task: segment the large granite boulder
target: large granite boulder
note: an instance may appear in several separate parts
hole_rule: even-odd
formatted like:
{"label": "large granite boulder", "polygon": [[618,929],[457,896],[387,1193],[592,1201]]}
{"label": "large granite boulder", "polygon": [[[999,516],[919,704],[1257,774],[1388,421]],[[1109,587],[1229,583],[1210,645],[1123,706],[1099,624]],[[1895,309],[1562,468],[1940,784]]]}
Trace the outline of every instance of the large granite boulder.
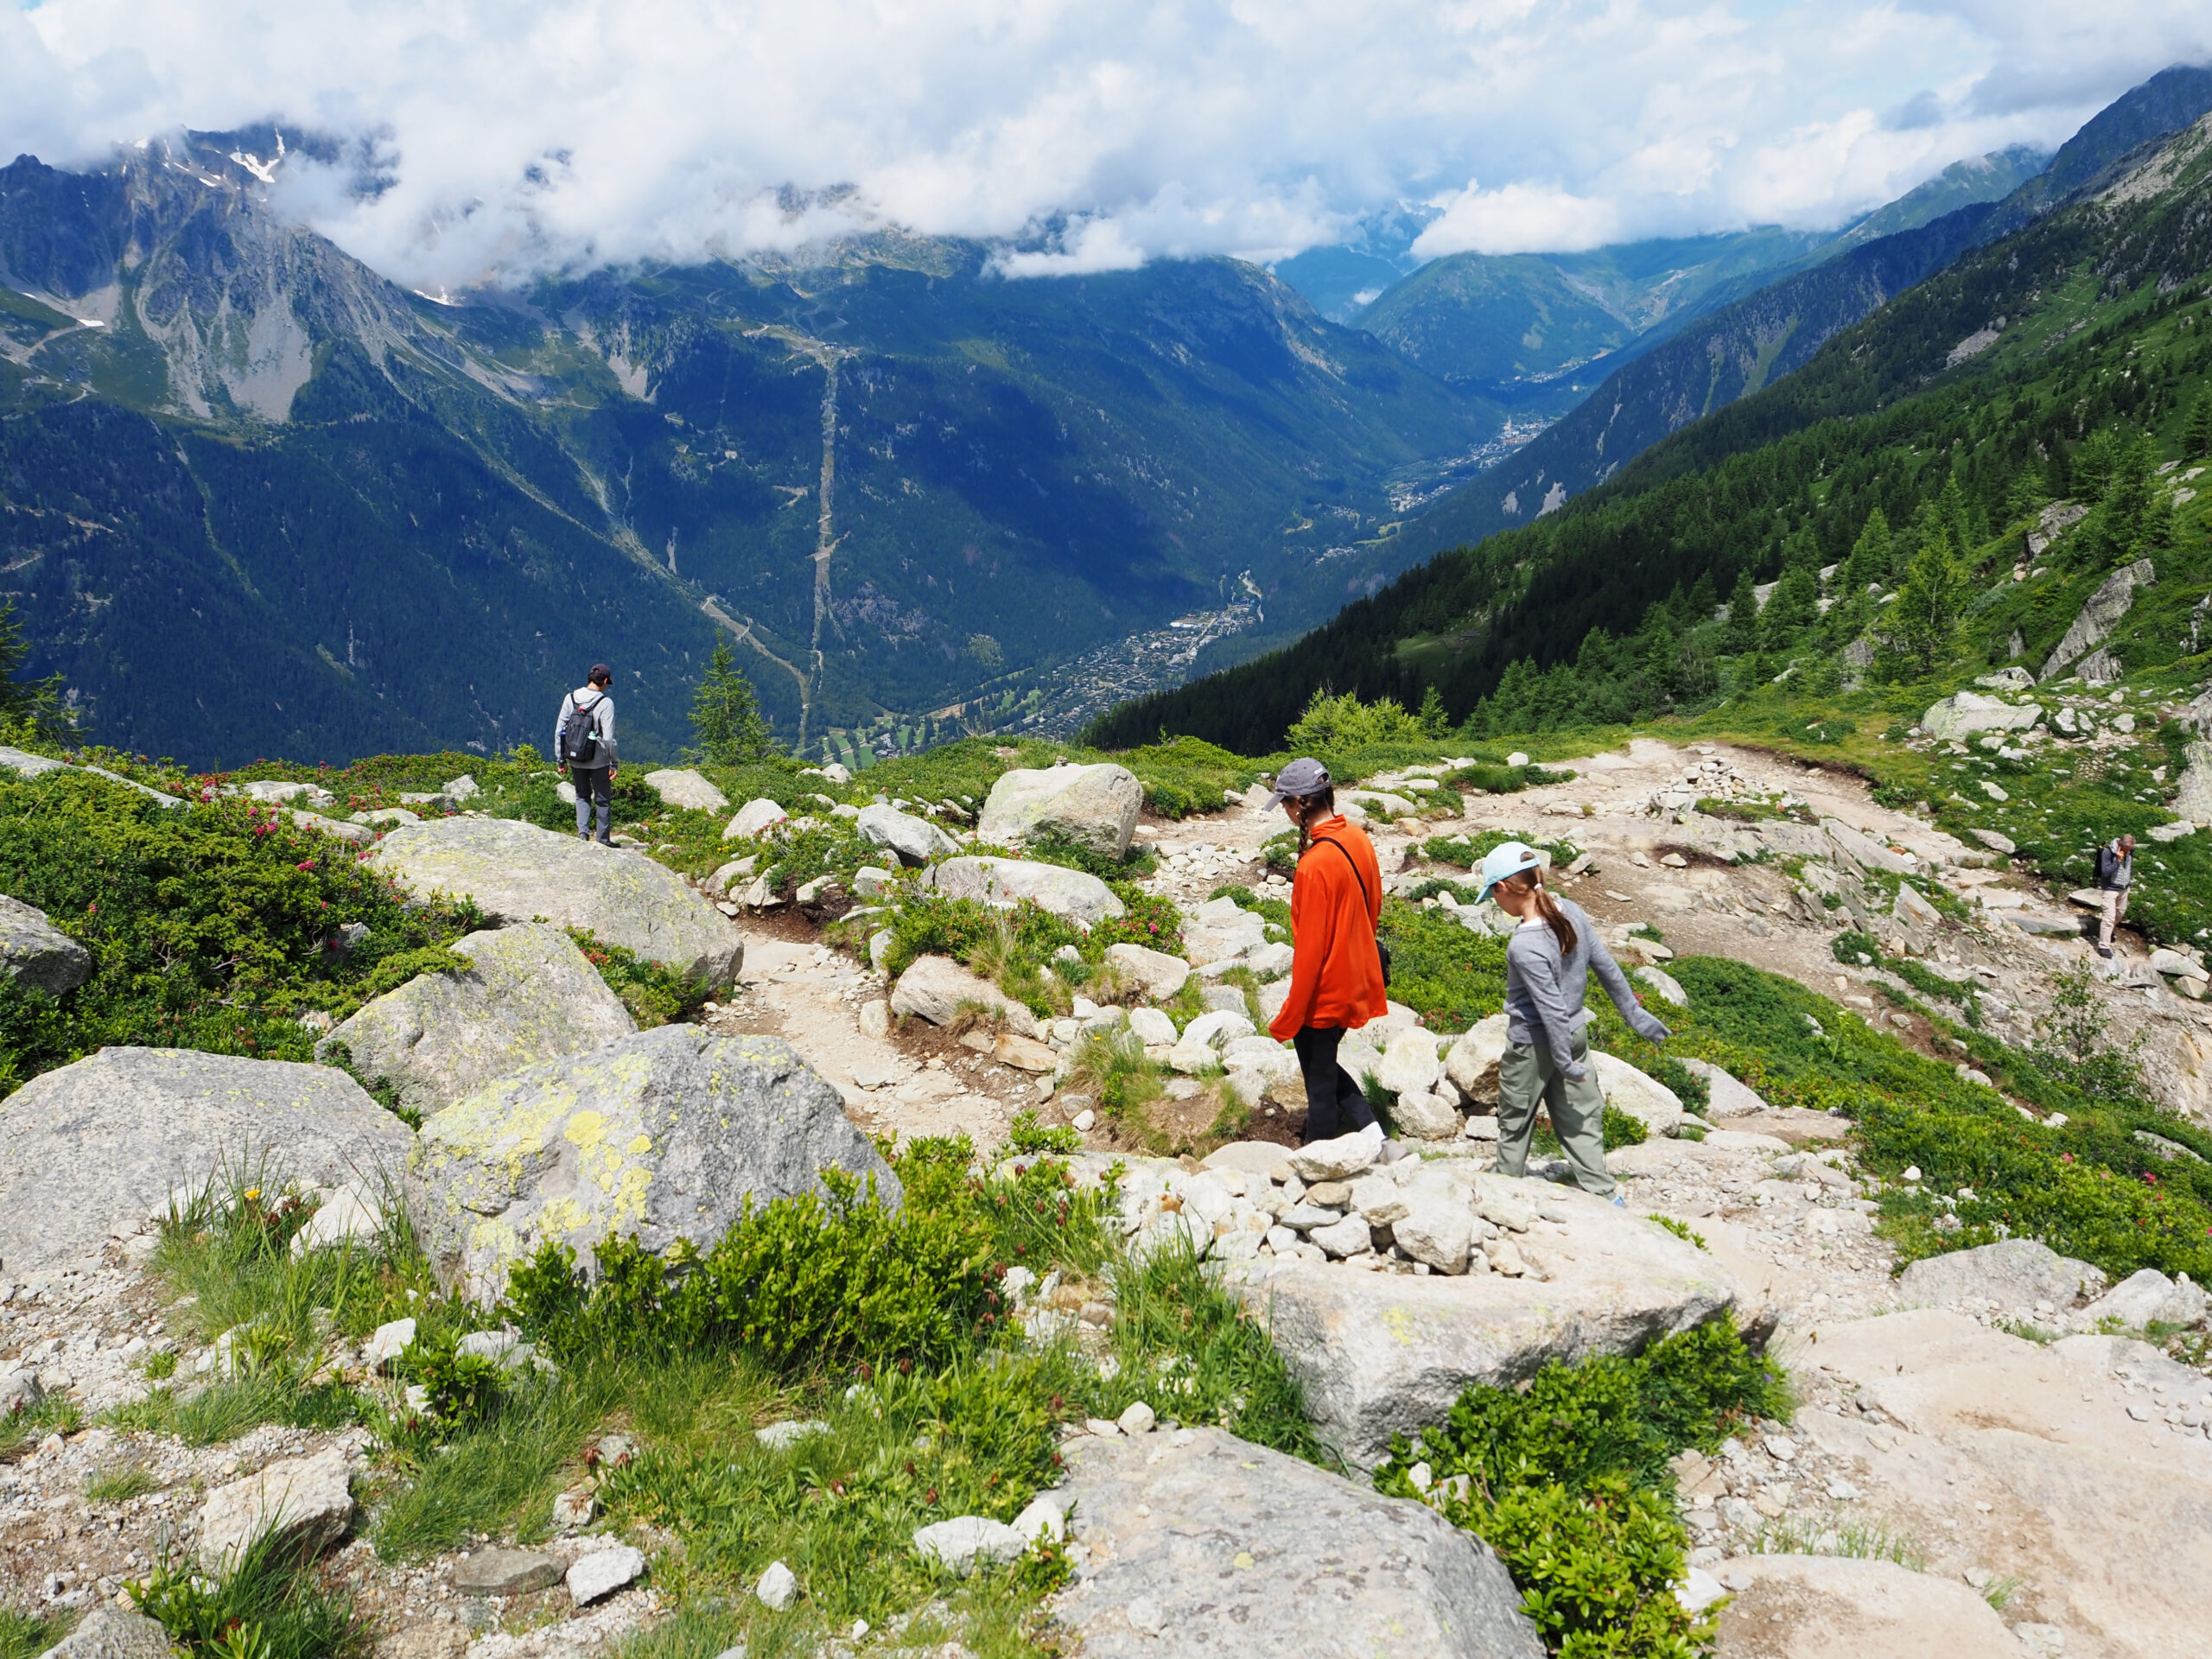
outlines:
{"label": "large granite boulder", "polygon": [[1211,1427],[1081,1439],[1064,1443],[1070,1483],[1053,1497],[1071,1496],[1076,1580],[1054,1599],[1053,1612],[1093,1659],[1185,1654],[1219,1659],[1323,1659],[1387,1653],[1394,1659],[1541,1659],[1544,1649],[1503,1562],[1480,1541],[1414,1501],[1387,1497],[1351,1480]]}
{"label": "large granite boulder", "polygon": [[588,929],[601,940],[715,985],[728,982],[742,964],[742,942],[735,926],[673,871],[640,854],[588,843],[575,836],[514,820],[453,818],[396,827],[371,852],[367,861],[411,894],[424,897],[441,892],[472,899],[488,918],[501,925],[543,918],[561,927]]}
{"label": "large granite boulder", "polygon": [[355,1182],[373,1190],[401,1173],[412,1141],[410,1130],[346,1074],[332,1068],[171,1049],[112,1047],[35,1078],[0,1104],[0,1260],[10,1271],[75,1262],[97,1255],[110,1237],[130,1237],[150,1218],[166,1215],[173,1189],[196,1189],[226,1173],[331,1187]]}
{"label": "large granite boulder", "polygon": [[927,955],[916,959],[900,974],[888,1001],[893,1014],[919,1018],[937,1026],[952,1023],[965,1009],[980,1009],[1020,1036],[1038,1037],[1041,1031],[1032,1011],[948,957]]}
{"label": "large granite boulder", "polygon": [[1494,1107],[1499,1097],[1501,1061],[1509,1046],[1509,1017],[1501,1012],[1479,1020],[1455,1039],[1444,1058],[1445,1072],[1452,1083],[1471,1101]]}
{"label": "large granite boulder", "polygon": [[549,1241],[569,1245],[588,1263],[598,1242],[635,1235],[648,1249],[664,1252],[680,1237],[709,1248],[741,1217],[748,1198],[757,1205],[821,1188],[821,1171],[833,1166],[875,1181],[878,1192],[894,1205],[903,1197],[895,1174],[844,1115],[841,1094],[778,1038],[721,1038],[680,1023],[626,1037],[586,1056],[543,1062],[500,1079],[426,1121],[410,1170],[408,1204],[440,1274],[487,1304],[505,1292],[509,1268]]}
{"label": "large granite boulder", "polygon": [[2090,1263],[2061,1256],[2038,1240],[2011,1239],[1916,1261],[1905,1268],[1897,1279],[1898,1300],[1905,1306],[1963,1307],[1980,1313],[1992,1304],[2009,1315],[2021,1313],[2032,1317],[2038,1303],[2049,1302],[2058,1312],[2072,1308],[2078,1299],[2099,1294],[2107,1283],[2105,1273]]}
{"label": "large granite boulder", "polygon": [[956,852],[959,845],[950,835],[925,819],[880,803],[860,810],[855,823],[856,830],[863,840],[893,852],[908,868],[926,865],[932,857]]}
{"label": "large granite boulder", "polygon": [[728,807],[728,797],[695,768],[670,769],[664,768],[645,773],[643,781],[656,791],[666,804],[680,809],[720,811]]}
{"label": "large granite boulder", "polygon": [[1025,900],[1088,928],[1102,921],[1117,918],[1126,914],[1126,906],[1100,879],[1085,872],[1041,862],[985,855],[955,857],[929,869],[919,880],[922,885],[937,888],[950,897],[1008,906]]}
{"label": "large granite boulder", "polygon": [[28,986],[58,995],[83,983],[92,972],[91,957],[84,946],[54,925],[44,911],[13,898],[0,894],[0,971]]}
{"label": "large granite boulder", "polygon": [[1961,691],[1927,708],[1920,721],[1924,730],[1937,739],[1961,739],[1982,732],[2025,730],[2042,719],[2044,711],[2033,702],[2016,703],[1969,691]]}
{"label": "large granite boulder", "polygon": [[1039,836],[1058,836],[1118,861],[1127,853],[1143,801],[1142,785],[1128,769],[1112,763],[1007,771],[994,785],[981,812],[977,834],[984,842],[1009,844]]}
{"label": "large granite boulder", "polygon": [[472,973],[425,973],[371,1002],[334,1029],[317,1048],[321,1055],[342,1044],[360,1076],[388,1079],[397,1087],[399,1103],[417,1114],[431,1114],[506,1074],[541,1061],[591,1052],[637,1030],[631,1014],[563,931],[549,924],[530,924],[465,936],[452,947],[477,963]]}
{"label": "large granite boulder", "polygon": [[1670,1135],[1685,1117],[1685,1107],[1675,1092],[1623,1059],[1605,1052],[1592,1050],[1588,1058],[1607,1104],[1641,1121],[1649,1135]]}
{"label": "large granite boulder", "polygon": [[[1548,1361],[1637,1352],[1653,1340],[1693,1328],[1734,1306],[1735,1281],[1705,1252],[1604,1200],[1547,1184],[1484,1177],[1473,1191],[1473,1212],[1523,1224],[1504,1235],[1529,1272],[1518,1277],[1495,1272],[1446,1277],[1366,1273],[1292,1260],[1229,1270],[1227,1283],[1271,1329],[1276,1348],[1300,1383],[1317,1429],[1355,1466],[1373,1467],[1386,1454],[1391,1435],[1443,1421],[1461,1393],[1476,1383],[1508,1387],[1532,1376]],[[1513,1209],[1539,1205],[1565,1217],[1556,1224]],[[1424,1185],[1414,1193],[1433,1210],[1435,1190]]]}

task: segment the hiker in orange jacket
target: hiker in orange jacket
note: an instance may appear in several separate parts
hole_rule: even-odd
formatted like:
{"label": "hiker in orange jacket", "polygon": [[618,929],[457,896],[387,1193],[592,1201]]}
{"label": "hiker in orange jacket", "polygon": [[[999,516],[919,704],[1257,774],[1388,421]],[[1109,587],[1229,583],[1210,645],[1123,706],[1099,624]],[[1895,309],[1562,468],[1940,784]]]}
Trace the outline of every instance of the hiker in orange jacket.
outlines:
{"label": "hiker in orange jacket", "polygon": [[1361,1027],[1388,1012],[1384,978],[1376,938],[1382,892],[1378,861],[1366,835],[1337,811],[1330,775],[1317,760],[1300,759],[1285,766],[1277,778],[1268,804],[1281,804],[1300,833],[1300,852],[1291,899],[1294,961],[1289,990],[1269,1030],[1277,1039],[1293,1041],[1304,1079],[1308,1106],[1304,1139],[1308,1143],[1363,1129],[1376,1122],[1362,1086],[1337,1060],[1344,1031]]}

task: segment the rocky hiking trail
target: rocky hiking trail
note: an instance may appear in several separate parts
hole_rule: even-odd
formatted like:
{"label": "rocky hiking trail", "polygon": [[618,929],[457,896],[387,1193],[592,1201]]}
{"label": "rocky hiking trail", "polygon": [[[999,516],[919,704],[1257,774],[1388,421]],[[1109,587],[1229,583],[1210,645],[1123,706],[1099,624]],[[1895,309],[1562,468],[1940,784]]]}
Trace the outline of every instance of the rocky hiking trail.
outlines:
{"label": "rocky hiking trail", "polygon": [[[2005,1653],[2121,1659],[2196,1651],[2212,1604],[2196,1560],[2212,1528],[2212,1377],[2138,1336],[2204,1325],[2203,1293],[2147,1270],[2122,1283],[2023,1239],[1897,1264],[1840,1119],[1782,1108],[1709,1065],[1702,1112],[1621,1061],[1602,1071],[1611,1099],[1648,1134],[1608,1154],[1626,1213],[1558,1183],[1492,1173],[1498,1021],[1432,1033],[1405,1007],[1345,1050],[1396,1102],[1402,1141],[1367,1134],[1301,1150],[1296,1073],[1248,1016],[1276,1007],[1287,954],[1261,914],[1214,893],[1287,899],[1263,791],[1180,822],[1146,816],[1104,766],[1036,772],[953,837],[893,804],[845,809],[885,862],[853,878],[859,915],[744,891],[751,865],[688,887],[634,849],[569,856],[549,898],[524,826],[402,825],[373,854],[405,881],[474,894],[493,926],[456,944],[474,973],[423,976],[372,1002],[330,1034],[424,1120],[411,1134],[338,1072],[280,1063],[120,1048],[33,1080],[0,1116],[0,1412],[39,1409],[49,1430],[0,1441],[0,1602],[85,1620],[57,1654],[162,1651],[125,1586],[179,1548],[216,1572],[259,1532],[324,1551],[321,1581],[348,1591],[388,1659],[582,1659],[667,1629],[682,1531],[607,1519],[604,1481],[650,1443],[619,1424],[594,1430],[588,1459],[527,1543],[487,1533],[410,1558],[371,1541],[391,1471],[367,1427],[135,1427],[131,1403],[254,1375],[248,1327],[208,1340],[160,1272],[164,1224],[235,1148],[283,1162],[314,1211],[306,1244],[372,1237],[401,1203],[442,1274],[489,1300],[542,1239],[714,1242],[742,1193],[766,1200],[818,1189],[824,1170],[899,1185],[871,1146],[952,1135],[1003,1148],[1027,1121],[1073,1132],[1080,1150],[1011,1157],[998,1176],[1057,1160],[1075,1192],[1107,1193],[1133,1258],[1185,1248],[1268,1331],[1340,1474],[1179,1420],[1172,1367],[1120,1416],[1062,1428],[1063,1479],[1011,1525],[969,1516],[915,1535],[918,1551],[963,1570],[1065,1533],[1071,1576],[1040,1626],[1068,1653],[1541,1653],[1497,1554],[1445,1518],[1452,1493],[1426,1461],[1396,1468],[1390,1439],[1441,1422],[1466,1389],[1522,1385],[1546,1363],[1629,1353],[1727,1313],[1788,1369],[1795,1415],[1738,1422],[1713,1456],[1685,1450],[1671,1466],[1690,1548],[1684,1605],[1719,1607],[1721,1656]],[[2126,940],[2112,965],[2093,959],[2063,894],[1873,798],[1857,778],[1746,748],[1638,741],[1547,766],[1572,779],[1422,811],[1450,760],[1366,779],[1342,796],[1370,824],[1391,891],[1484,934],[1452,839],[1503,832],[1572,849],[1552,878],[1592,916],[1659,1012],[1689,995],[1666,971],[1677,957],[1744,961],[1830,996],[1919,1052],[1970,1073],[1898,962],[1964,988],[1992,1028],[2025,1034],[2085,965],[2102,1016],[2171,1109],[2206,1116],[2207,1015],[2188,975]],[[1132,887],[1182,912],[1186,960],[1115,944],[1106,1000],[1043,1019],[940,956],[883,972],[885,901],[900,880],[996,899],[1018,880],[1057,914],[1121,907],[1095,876],[959,852],[1050,830],[1151,855]],[[642,1030],[560,931],[537,914],[680,963],[736,963],[734,984],[683,1023]],[[1102,1279],[1014,1269],[1006,1291],[1026,1340],[1098,1359],[1122,1312]],[[410,1319],[325,1344],[317,1376],[403,1412],[420,1408],[392,1368],[416,1332]],[[1164,1080],[1144,1129],[1105,1106],[1084,1059],[1101,1037],[1130,1045]],[[974,1651],[923,1617],[815,1639],[823,1653]],[[548,1363],[491,1330],[463,1339],[505,1376]],[[1854,926],[1891,960],[1839,962],[1832,942]],[[768,1422],[760,1440],[779,1454],[826,1425]],[[802,1592],[773,1567],[752,1593],[778,1611]],[[41,946],[33,911],[10,939],[27,963]],[[1408,1480],[1414,1500],[1370,1490],[1376,1470]]]}

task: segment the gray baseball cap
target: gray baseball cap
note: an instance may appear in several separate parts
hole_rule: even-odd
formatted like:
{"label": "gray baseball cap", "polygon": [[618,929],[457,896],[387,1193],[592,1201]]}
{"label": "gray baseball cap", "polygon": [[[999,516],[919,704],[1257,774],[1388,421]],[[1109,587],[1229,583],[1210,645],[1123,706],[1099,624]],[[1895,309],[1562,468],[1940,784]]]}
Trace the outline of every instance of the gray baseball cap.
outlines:
{"label": "gray baseball cap", "polygon": [[1315,759],[1301,758],[1287,764],[1277,775],[1268,805],[1270,810],[1287,798],[1303,798],[1315,794],[1331,786],[1332,779],[1325,767]]}

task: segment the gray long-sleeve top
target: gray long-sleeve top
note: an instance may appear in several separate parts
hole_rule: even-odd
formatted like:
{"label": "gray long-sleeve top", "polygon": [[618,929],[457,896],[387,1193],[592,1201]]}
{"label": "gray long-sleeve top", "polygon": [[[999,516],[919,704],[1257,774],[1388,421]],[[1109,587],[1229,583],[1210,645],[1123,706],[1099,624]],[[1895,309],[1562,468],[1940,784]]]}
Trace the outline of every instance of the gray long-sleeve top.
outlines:
{"label": "gray long-sleeve top", "polygon": [[557,719],[552,753],[557,766],[563,751],[563,740],[573,721],[594,722],[599,741],[599,766],[605,766],[616,763],[615,715],[613,698],[596,687],[588,684],[564,696]]}
{"label": "gray long-sleeve top", "polygon": [[1623,972],[1605,945],[1589,916],[1570,899],[1554,897],[1554,902],[1573,925],[1578,939],[1573,953],[1562,953],[1551,927],[1533,915],[1513,931],[1508,942],[1506,1005],[1510,1042],[1528,1047],[1544,1041],[1561,1072],[1578,1082],[1587,1073],[1572,1059],[1573,1039],[1591,1018],[1585,1006],[1589,973],[1593,968],[1618,1011],[1638,1034],[1656,1041],[1671,1033],[1667,1027],[1643,1008]]}

